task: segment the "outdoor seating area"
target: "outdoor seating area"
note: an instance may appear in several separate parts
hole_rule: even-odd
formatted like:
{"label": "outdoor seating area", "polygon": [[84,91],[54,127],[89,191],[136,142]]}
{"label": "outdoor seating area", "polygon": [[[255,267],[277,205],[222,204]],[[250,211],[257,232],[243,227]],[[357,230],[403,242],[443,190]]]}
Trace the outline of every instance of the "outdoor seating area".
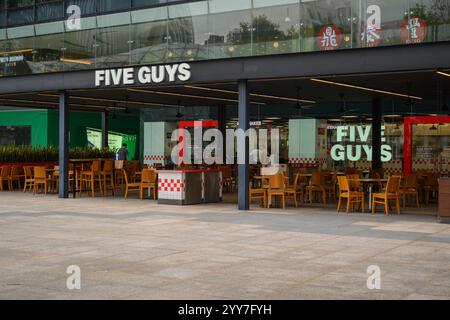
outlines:
{"label": "outdoor seating area", "polygon": [[[349,169],[345,172],[303,168],[290,168],[281,165],[279,170],[273,172],[263,167],[252,166],[249,188],[250,202],[264,208],[311,207],[323,207],[336,206],[337,215],[341,212],[381,213],[388,214],[392,212],[401,214],[407,206],[416,208],[427,207],[438,202],[439,190],[438,180],[441,175],[427,171],[417,171],[405,176],[400,172],[385,174],[380,170],[359,171],[354,169]],[[110,196],[158,200],[158,170],[164,169],[160,166],[141,165],[140,161],[121,161],[109,159],[70,159],[69,164],[69,193],[76,197],[103,197]],[[57,194],[59,186],[59,165],[27,166],[13,165],[0,167],[0,191],[22,190],[34,194]],[[236,166],[215,166],[207,169],[220,170],[222,177],[221,182],[224,194],[236,195],[238,180]],[[195,168],[185,166],[183,170],[192,170]]]}
{"label": "outdoor seating area", "polygon": [[[139,190],[141,200],[146,197],[143,191],[147,191],[153,200],[157,198],[157,178],[156,168],[151,168],[146,165],[142,166],[139,161],[117,161],[110,159],[74,159],[69,161],[69,192],[77,197],[88,196],[92,197],[101,196],[122,196],[127,198],[130,191]],[[10,166],[4,166],[0,167],[0,191],[9,191],[20,190],[35,194],[54,194],[58,193],[59,187],[60,169],[58,165],[48,165],[39,166],[18,165]]]}
{"label": "outdoor seating area", "polygon": [[356,211],[375,214],[382,208],[382,212],[387,215],[394,210],[398,215],[408,206],[419,208],[428,207],[433,203],[438,203],[438,180],[441,175],[427,171],[416,171],[406,176],[401,172],[385,174],[380,170],[373,170],[361,171],[350,169],[344,172],[330,171],[315,169],[291,169],[291,174],[285,171],[269,175],[254,175],[250,184],[250,200],[253,204],[258,203],[264,208],[277,207],[285,208],[290,205],[295,207],[320,206],[327,206],[335,203],[338,215],[343,208],[346,214]]}

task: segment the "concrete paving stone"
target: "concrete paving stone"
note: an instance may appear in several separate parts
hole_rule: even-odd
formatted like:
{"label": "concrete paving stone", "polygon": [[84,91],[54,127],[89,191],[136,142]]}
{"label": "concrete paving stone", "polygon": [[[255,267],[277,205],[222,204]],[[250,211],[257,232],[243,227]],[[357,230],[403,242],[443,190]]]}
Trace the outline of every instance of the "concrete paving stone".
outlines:
{"label": "concrete paving stone", "polygon": [[437,296],[414,293],[412,294],[411,294],[406,297],[405,296],[405,300],[450,300],[450,297]]}
{"label": "concrete paving stone", "polygon": [[[35,196],[18,192],[0,193],[0,299],[249,299],[428,299],[449,298],[450,225],[437,224],[433,215],[418,215],[414,209],[401,215],[336,215],[333,204],[323,208],[319,204],[296,209],[290,206],[286,210],[257,208],[247,213],[238,212],[233,203],[183,207],[161,206],[152,201],[133,199],[90,197],[62,200],[54,196]],[[71,291],[66,288],[66,267],[72,264],[80,265],[82,275],[82,291]],[[382,272],[382,290],[368,290],[366,286],[368,265],[379,265]]]}

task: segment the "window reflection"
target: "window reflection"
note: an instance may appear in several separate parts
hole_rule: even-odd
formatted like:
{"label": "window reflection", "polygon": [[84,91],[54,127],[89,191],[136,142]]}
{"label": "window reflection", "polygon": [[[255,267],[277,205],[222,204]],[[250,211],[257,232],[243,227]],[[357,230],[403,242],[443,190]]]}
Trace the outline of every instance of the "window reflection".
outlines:
{"label": "window reflection", "polygon": [[[2,73],[10,75],[57,70],[74,70],[100,67],[199,60],[303,52],[336,50],[442,41],[450,41],[450,2],[433,0],[400,0],[396,1],[380,0],[363,1],[355,0],[320,0],[308,1],[286,0],[229,0],[179,1],[169,6],[164,6],[165,0],[131,0],[123,1],[101,0],[96,1],[84,0],[40,1],[0,1],[0,26],[6,22],[24,26],[0,30],[0,47],[7,48],[0,53]],[[45,34],[32,37],[38,31],[31,24],[36,19],[41,23],[69,16],[64,12],[71,4],[80,6],[82,17],[81,30],[68,30],[64,33]],[[10,47],[32,49],[33,53],[26,52],[21,62],[14,52],[10,56],[6,53]],[[121,12],[117,14],[95,17],[96,12]],[[44,25],[41,29],[56,32],[54,25]],[[9,10],[1,10],[1,4],[8,5]],[[130,7],[142,9],[126,12]]]}

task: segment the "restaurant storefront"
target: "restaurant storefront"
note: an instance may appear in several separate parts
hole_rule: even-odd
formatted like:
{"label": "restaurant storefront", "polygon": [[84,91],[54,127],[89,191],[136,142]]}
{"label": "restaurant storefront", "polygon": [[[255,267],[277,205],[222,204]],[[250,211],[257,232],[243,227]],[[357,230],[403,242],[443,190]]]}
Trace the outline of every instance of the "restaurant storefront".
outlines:
{"label": "restaurant storefront", "polygon": [[[448,177],[450,170],[450,123],[448,107],[450,100],[450,1],[408,0],[396,1],[378,0],[300,1],[286,0],[132,1],[56,1],[46,4],[30,1],[22,5],[0,0],[0,101],[4,106],[59,110],[60,167],[67,168],[68,124],[73,110],[102,114],[102,120],[123,115],[139,117],[137,156],[144,165],[176,168],[172,155],[177,139],[172,139],[173,130],[182,129],[195,137],[195,128],[217,129],[225,135],[226,129],[265,129],[270,137],[275,130],[279,135],[277,153],[280,162],[293,173],[297,170],[343,172],[354,170],[368,174],[376,170],[386,177],[393,174],[424,171]],[[245,139],[237,144],[231,167],[239,188],[239,208],[248,209],[249,179],[261,169],[250,165],[250,158],[238,164],[238,150],[251,155],[256,146]],[[60,197],[68,197],[67,177],[62,174]],[[104,137],[109,132],[108,121],[102,121]],[[192,168],[204,169],[205,163],[193,163]],[[200,150],[208,147],[208,141],[203,141]],[[99,136],[98,130],[91,130],[91,136]],[[233,143],[225,138],[224,145]]]}

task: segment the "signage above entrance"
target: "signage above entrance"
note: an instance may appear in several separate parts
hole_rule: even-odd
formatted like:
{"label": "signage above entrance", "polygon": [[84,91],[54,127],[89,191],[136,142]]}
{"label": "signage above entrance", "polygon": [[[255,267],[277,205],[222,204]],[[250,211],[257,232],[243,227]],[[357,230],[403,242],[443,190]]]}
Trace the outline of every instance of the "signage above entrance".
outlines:
{"label": "signage above entrance", "polygon": [[122,86],[138,84],[140,85],[178,82],[185,82],[191,79],[191,66],[187,63],[180,63],[182,64],[159,65],[153,66],[129,67],[113,69],[97,70],[95,72],[95,86],[99,87]]}

